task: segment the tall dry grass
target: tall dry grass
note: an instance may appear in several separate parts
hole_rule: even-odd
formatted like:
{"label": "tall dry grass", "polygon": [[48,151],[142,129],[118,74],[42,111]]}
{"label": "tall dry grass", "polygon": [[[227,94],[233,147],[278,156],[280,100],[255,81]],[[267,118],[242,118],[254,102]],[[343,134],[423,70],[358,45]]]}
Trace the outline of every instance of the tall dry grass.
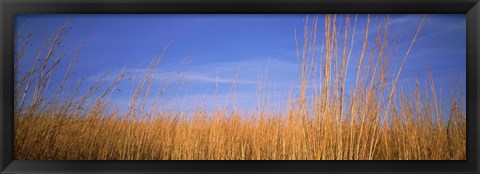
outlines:
{"label": "tall dry grass", "polygon": [[[432,74],[423,82],[416,80],[414,89],[400,88],[398,81],[409,53],[421,31],[424,17],[418,28],[399,67],[390,67],[391,50],[396,47],[389,37],[389,17],[376,26],[371,24],[372,17],[368,17],[365,25],[357,26],[357,15],[325,15],[324,33],[319,33],[318,17],[307,17],[302,40],[297,40],[297,57],[299,68],[299,91],[291,90],[285,111],[268,108],[270,91],[267,87],[267,73],[261,76],[257,85],[258,108],[256,112],[243,113],[238,109],[229,110],[221,108],[211,112],[199,106],[190,117],[178,112],[165,110],[157,104],[170,81],[165,82],[160,91],[151,91],[158,65],[162,62],[166,49],[151,61],[147,71],[137,82],[127,111],[123,112],[111,106],[110,96],[127,74],[124,70],[111,82],[100,81],[89,87],[87,92],[79,92],[83,81],[72,82],[73,66],[78,50],[68,68],[62,72],[57,67],[63,56],[56,53],[69,27],[69,22],[60,28],[42,47],[31,68],[21,75],[17,71],[31,34],[15,44],[20,50],[17,55],[15,93],[15,160],[187,160],[218,160],[372,160],[466,160],[466,128],[465,111],[461,101],[464,97],[458,82],[451,94],[450,108],[446,111],[438,98]],[[62,81],[53,88],[51,82],[52,73],[64,73]],[[352,58],[357,36],[361,39],[359,57]],[[235,101],[237,83],[233,83],[229,98]],[[353,87],[346,89],[347,76],[355,78]],[[347,71],[353,60],[358,60],[355,72]],[[156,96],[152,106],[147,106],[148,96]],[[365,28],[364,34],[356,32],[361,27]],[[299,98],[293,98],[293,93],[299,93]],[[376,32],[372,32],[372,27],[376,27]]]}

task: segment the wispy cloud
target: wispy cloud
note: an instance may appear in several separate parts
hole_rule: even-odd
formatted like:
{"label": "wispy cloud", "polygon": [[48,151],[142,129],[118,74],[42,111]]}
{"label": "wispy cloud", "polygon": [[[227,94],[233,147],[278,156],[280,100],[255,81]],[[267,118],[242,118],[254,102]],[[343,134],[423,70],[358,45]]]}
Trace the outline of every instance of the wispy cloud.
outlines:
{"label": "wispy cloud", "polygon": [[[298,67],[296,62],[288,62],[278,59],[273,59],[258,58],[254,59],[248,59],[232,62],[222,62],[206,63],[196,62],[190,65],[187,64],[183,69],[187,69],[182,71],[164,71],[158,70],[155,77],[160,80],[164,80],[173,78],[188,82],[213,83],[225,83],[230,84],[235,82],[240,85],[247,85],[256,84],[259,76],[266,72],[268,77],[279,82],[279,84],[286,84],[279,81],[285,81],[292,80],[291,78],[286,78],[284,74],[294,74],[296,72]],[[137,78],[142,76],[147,70],[146,68],[130,68],[125,71],[128,72]],[[109,77],[112,79],[115,77]]]}
{"label": "wispy cloud", "polygon": [[161,76],[163,78],[168,78],[169,75],[176,74],[176,78],[186,81],[195,82],[215,83],[227,83],[246,84],[255,84],[256,82],[257,81],[250,80],[246,80],[231,78],[223,78],[206,74],[191,72],[188,72],[184,73],[162,73]]}

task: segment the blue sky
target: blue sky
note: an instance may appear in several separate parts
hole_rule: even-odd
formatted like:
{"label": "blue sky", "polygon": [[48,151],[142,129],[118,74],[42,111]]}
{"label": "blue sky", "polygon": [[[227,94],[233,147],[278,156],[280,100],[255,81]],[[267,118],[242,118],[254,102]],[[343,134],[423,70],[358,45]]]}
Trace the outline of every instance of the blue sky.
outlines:
{"label": "blue sky", "polygon": [[[166,107],[178,106],[182,110],[194,108],[196,104],[202,104],[210,108],[217,106],[212,102],[217,88],[217,104],[222,106],[227,105],[225,98],[238,71],[238,92],[237,104],[243,108],[255,109],[256,84],[259,74],[265,72],[268,64],[267,78],[271,86],[270,91],[275,90],[279,95],[271,98],[271,106],[285,105],[278,101],[285,101],[289,87],[296,87],[298,83],[297,64],[294,34],[295,27],[300,33],[303,29],[306,15],[301,14],[289,15],[175,15],[159,14],[157,15],[76,15],[71,24],[71,29],[67,34],[63,43],[68,61],[62,61],[60,70],[65,69],[73,52],[82,44],[76,66],[76,78],[86,77],[85,87],[92,83],[105,72],[111,73],[107,77],[113,77],[124,68],[134,77],[144,71],[151,59],[162,52],[166,46],[170,45],[164,59],[161,64],[153,91],[158,90],[162,82],[173,75],[175,79],[172,86],[183,85],[175,91],[170,90],[163,96],[162,105]],[[399,86],[405,86],[418,76],[420,80],[425,79],[427,67],[431,70],[438,89],[442,91],[440,99],[447,103],[449,99],[451,82],[458,76],[465,85],[466,61],[466,27],[465,16],[460,14],[450,15],[428,15],[425,21],[424,27],[411,51],[399,80]],[[51,36],[72,15],[17,15],[15,23],[15,31],[19,32],[23,25],[22,33],[33,33],[31,44],[27,50],[20,71],[26,70],[47,37]],[[397,54],[392,57],[392,67],[396,67],[400,64],[421,20],[422,15],[391,15],[391,33],[398,38]],[[121,90],[114,93],[112,98],[115,105],[126,106],[131,94],[132,80],[127,79],[118,86]],[[358,15],[356,47],[360,46],[365,23],[366,15]],[[358,59],[359,51],[353,51],[347,82],[353,78]],[[319,20],[319,29],[323,29],[323,14]],[[386,15],[372,15],[380,20]],[[63,74],[58,74],[53,78],[60,79]],[[181,62],[185,62],[180,68],[176,68]],[[217,74],[219,84],[216,88]],[[398,70],[394,68],[392,73]]]}

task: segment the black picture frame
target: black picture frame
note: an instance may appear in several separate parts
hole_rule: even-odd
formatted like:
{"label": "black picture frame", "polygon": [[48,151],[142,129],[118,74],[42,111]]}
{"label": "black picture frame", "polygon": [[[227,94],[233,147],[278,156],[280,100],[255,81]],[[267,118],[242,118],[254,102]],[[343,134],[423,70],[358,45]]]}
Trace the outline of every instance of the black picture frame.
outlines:
{"label": "black picture frame", "polygon": [[[480,4],[478,0],[438,0],[434,1],[424,0],[255,0],[118,0],[114,1],[110,0],[0,0],[1,25],[0,72],[0,173],[171,173],[303,173],[449,173],[479,173],[479,115],[479,81],[480,19]],[[192,14],[223,14],[227,13],[244,14],[277,14],[284,13],[288,14],[323,13],[384,13],[396,14],[400,13],[429,14],[446,13],[465,14],[467,23],[467,79],[466,83],[467,93],[467,160],[463,161],[29,161],[13,160],[13,115],[14,111],[13,96],[13,54],[14,18],[15,14],[147,14],[147,13]]]}

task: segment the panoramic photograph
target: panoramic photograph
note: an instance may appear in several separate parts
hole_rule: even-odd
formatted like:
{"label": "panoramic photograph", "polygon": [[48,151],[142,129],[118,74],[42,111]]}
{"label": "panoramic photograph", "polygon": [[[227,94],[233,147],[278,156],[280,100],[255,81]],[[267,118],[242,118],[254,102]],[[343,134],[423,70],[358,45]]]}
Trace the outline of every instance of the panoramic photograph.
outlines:
{"label": "panoramic photograph", "polygon": [[207,14],[21,14],[15,16],[14,37],[14,160],[466,160],[466,18],[463,14]]}

